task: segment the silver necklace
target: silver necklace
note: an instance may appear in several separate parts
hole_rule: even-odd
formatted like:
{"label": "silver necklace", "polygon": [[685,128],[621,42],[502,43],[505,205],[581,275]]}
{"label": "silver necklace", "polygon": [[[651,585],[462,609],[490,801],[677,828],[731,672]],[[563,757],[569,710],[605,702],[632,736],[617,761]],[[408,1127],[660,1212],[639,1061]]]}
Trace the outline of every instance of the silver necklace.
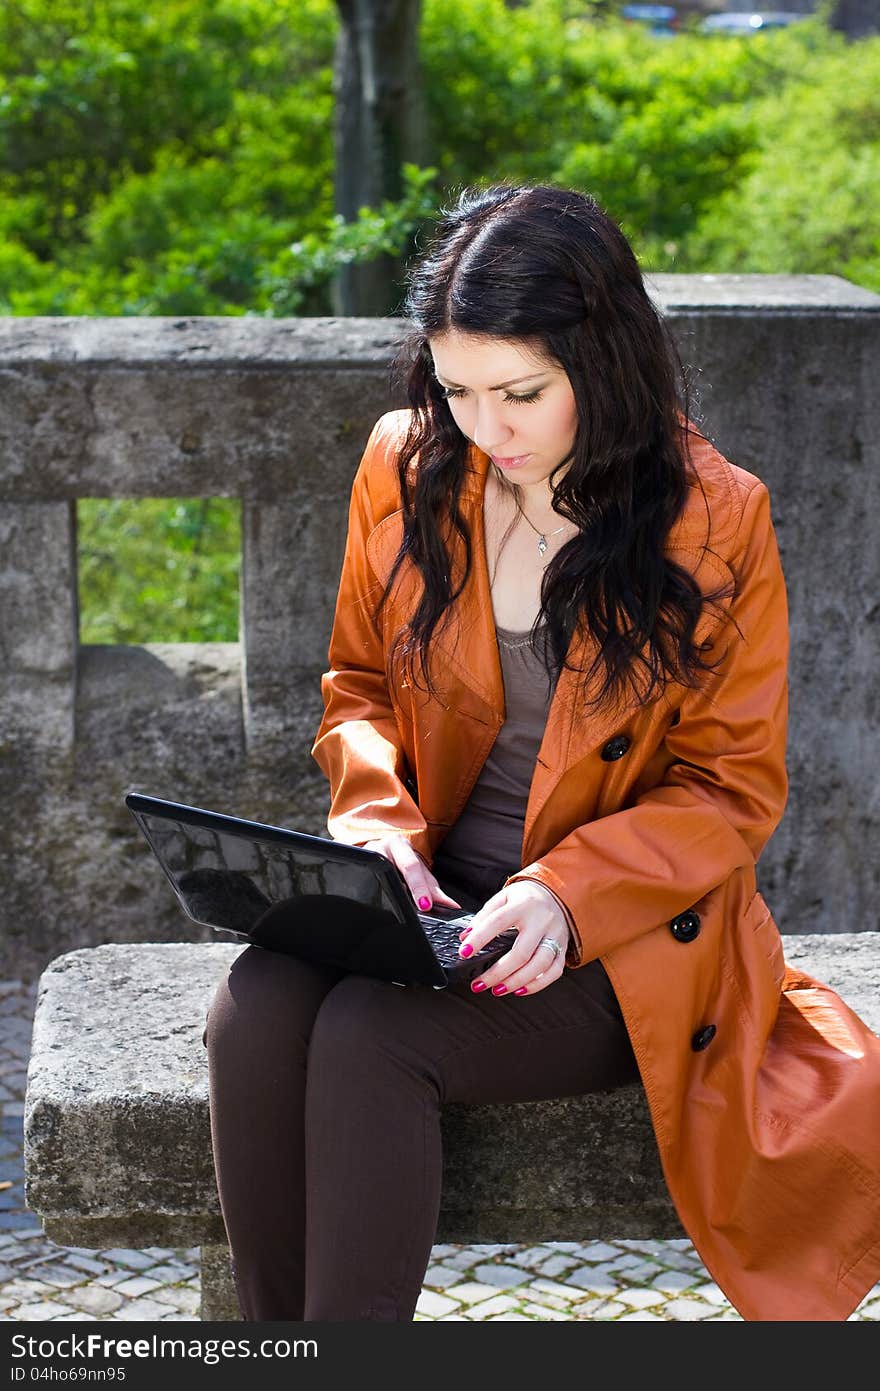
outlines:
{"label": "silver necklace", "polygon": [[515,498],[517,509],[530,527],[538,535],[537,550],[542,558],[547,548],[547,536],[554,536],[565,529],[565,524],[549,533],[542,532],[534,526],[526,515],[520,503],[518,498]]}

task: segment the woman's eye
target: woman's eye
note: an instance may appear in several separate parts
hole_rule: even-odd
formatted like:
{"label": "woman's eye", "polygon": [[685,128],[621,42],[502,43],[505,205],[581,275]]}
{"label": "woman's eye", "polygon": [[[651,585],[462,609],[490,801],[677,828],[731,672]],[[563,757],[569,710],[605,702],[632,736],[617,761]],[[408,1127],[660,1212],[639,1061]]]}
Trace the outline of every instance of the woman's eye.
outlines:
{"label": "woman's eye", "polygon": [[537,390],[529,394],[516,396],[506,393],[504,398],[506,401],[527,403],[536,401],[541,398],[542,390]]}
{"label": "woman's eye", "polygon": [[[518,403],[528,403],[536,401],[541,398],[542,392],[540,389],[527,395],[513,395],[506,392],[503,398],[505,402]],[[464,393],[464,389],[441,388],[445,400],[463,397]]]}

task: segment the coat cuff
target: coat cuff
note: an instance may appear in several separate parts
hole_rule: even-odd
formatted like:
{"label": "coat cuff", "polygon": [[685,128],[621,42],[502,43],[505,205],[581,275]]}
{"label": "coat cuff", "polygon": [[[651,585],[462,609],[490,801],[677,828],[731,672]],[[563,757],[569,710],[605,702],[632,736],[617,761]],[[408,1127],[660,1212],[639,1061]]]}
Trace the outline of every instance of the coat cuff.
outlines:
{"label": "coat cuff", "polygon": [[393,825],[386,822],[378,823],[371,829],[365,829],[362,822],[355,828],[350,820],[346,823],[343,818],[337,819],[330,817],[328,821],[328,828],[333,839],[357,847],[362,847],[370,841],[389,835],[396,835],[405,838],[430,869],[432,862],[432,853],[427,828],[411,829]]}

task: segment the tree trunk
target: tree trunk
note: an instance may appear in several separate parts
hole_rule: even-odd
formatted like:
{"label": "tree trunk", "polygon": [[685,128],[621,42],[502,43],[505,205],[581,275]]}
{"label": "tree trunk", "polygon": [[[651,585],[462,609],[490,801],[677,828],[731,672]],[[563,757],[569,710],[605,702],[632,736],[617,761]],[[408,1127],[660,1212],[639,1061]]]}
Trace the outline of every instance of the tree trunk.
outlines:
{"label": "tree trunk", "polygon": [[859,38],[880,32],[880,0],[837,0],[831,20],[831,26],[845,34],[850,38]]}
{"label": "tree trunk", "polygon": [[[405,161],[425,165],[427,145],[426,123],[418,56],[418,35],[422,0],[336,0],[341,22],[334,63],[335,125],[334,201],[336,212],[351,222],[362,206],[378,207],[383,200],[397,200],[403,195],[402,166]],[[371,262],[343,267],[333,283],[334,312],[343,316],[384,316],[396,311],[400,299],[403,261],[385,254]]]}

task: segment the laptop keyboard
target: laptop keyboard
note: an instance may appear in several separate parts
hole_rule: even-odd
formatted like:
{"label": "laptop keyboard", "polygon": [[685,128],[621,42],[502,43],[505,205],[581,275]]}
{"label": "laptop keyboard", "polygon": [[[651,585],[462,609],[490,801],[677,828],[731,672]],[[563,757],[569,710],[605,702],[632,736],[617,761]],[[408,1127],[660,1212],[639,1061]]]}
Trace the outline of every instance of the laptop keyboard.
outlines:
{"label": "laptop keyboard", "polygon": [[[460,933],[470,923],[474,913],[465,913],[457,917],[441,921],[426,915],[418,915],[439,961],[445,966],[459,965],[463,962],[459,954],[459,948],[461,944]],[[493,946],[497,946],[497,942],[492,942],[478,952],[472,960],[477,960]]]}
{"label": "laptop keyboard", "polygon": [[465,913],[456,917],[440,921],[435,918],[421,914],[418,915],[435,952],[442,964],[446,965],[460,962],[459,949],[461,943],[460,934],[469,923],[474,915],[470,913]]}

